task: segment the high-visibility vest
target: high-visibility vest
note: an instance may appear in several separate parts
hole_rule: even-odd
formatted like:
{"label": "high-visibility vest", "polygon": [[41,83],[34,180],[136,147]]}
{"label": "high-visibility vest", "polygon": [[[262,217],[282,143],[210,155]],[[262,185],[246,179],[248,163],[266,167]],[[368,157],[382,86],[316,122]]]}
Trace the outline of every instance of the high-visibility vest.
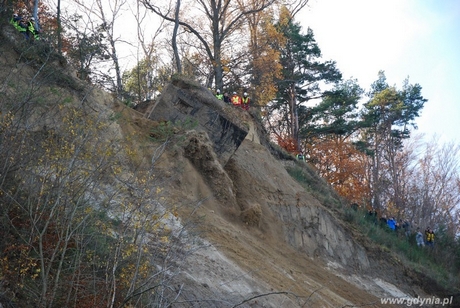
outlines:
{"label": "high-visibility vest", "polygon": [[17,18],[12,17],[10,21],[10,24],[14,26],[15,28],[19,30],[18,28],[19,24],[19,20],[15,19]]}
{"label": "high-visibility vest", "polygon": [[27,30],[31,33],[33,34],[35,40],[38,40],[39,38],[38,31],[36,30],[33,22],[29,21]]}
{"label": "high-visibility vest", "polygon": [[15,17],[11,18],[10,23],[11,24],[20,32],[25,32],[27,30],[21,23],[21,19],[20,17],[14,18]]}
{"label": "high-visibility vest", "polygon": [[216,98],[220,100],[223,100],[223,94],[216,94]]}
{"label": "high-visibility vest", "polygon": [[234,95],[231,97],[231,101],[233,105],[240,105],[241,103],[240,97],[236,95]]}
{"label": "high-visibility vest", "polygon": [[430,242],[434,241],[434,233],[430,232],[427,234],[427,241]]}
{"label": "high-visibility vest", "polygon": [[242,100],[243,105],[244,104],[248,104],[249,102],[249,97],[243,97]]}

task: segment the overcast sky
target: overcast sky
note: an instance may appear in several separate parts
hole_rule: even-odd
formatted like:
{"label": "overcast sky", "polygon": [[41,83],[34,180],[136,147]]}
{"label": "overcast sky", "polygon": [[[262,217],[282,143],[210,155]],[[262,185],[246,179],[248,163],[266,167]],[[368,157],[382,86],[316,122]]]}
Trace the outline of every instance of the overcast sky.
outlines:
{"label": "overcast sky", "polygon": [[312,28],[325,60],[335,60],[345,79],[352,77],[358,79],[358,83],[367,90],[376,79],[379,70],[384,70],[389,84],[401,89],[404,79],[408,77],[411,84],[419,83],[422,88],[422,94],[428,101],[422,111],[422,116],[416,120],[419,127],[418,131],[428,135],[437,134],[443,142],[460,142],[460,73],[460,0],[310,0],[309,7],[304,9],[296,18],[304,28]]}

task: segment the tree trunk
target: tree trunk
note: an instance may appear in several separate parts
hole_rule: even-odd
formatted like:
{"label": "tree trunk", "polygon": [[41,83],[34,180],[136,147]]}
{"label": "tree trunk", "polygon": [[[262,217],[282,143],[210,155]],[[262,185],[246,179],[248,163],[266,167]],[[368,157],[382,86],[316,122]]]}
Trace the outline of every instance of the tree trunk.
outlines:
{"label": "tree trunk", "polygon": [[214,50],[215,60],[214,68],[215,76],[215,83],[216,89],[223,89],[223,70],[221,60],[220,48],[221,48],[219,43],[219,46],[215,46],[215,52]]}
{"label": "tree trunk", "polygon": [[35,27],[35,29],[40,30],[38,17],[38,8],[39,0],[35,0],[34,3],[34,8],[33,15],[35,19],[34,25]]}
{"label": "tree trunk", "polygon": [[182,72],[181,62],[180,59],[177,44],[177,34],[179,26],[179,20],[180,4],[180,0],[177,0],[176,4],[175,17],[175,23],[172,38],[172,47],[174,52],[174,56],[176,65],[177,73],[181,74]]}
{"label": "tree trunk", "polygon": [[62,41],[61,34],[62,30],[61,19],[61,9],[60,4],[61,6],[61,0],[57,0],[57,49],[59,54],[62,54]]}

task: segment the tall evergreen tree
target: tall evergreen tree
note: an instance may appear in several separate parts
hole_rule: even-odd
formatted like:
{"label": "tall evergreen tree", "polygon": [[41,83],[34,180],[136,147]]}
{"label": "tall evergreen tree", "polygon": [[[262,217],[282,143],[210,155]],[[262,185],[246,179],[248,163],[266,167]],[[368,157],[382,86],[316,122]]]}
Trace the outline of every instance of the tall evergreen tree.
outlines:
{"label": "tall evergreen tree", "polygon": [[301,26],[293,21],[288,10],[282,9],[280,15],[279,21],[277,24],[277,29],[286,39],[286,43],[280,46],[280,62],[283,68],[282,73],[282,77],[277,81],[278,89],[278,94],[273,104],[272,108],[280,112],[281,117],[285,122],[286,133],[298,146],[299,142],[299,114],[307,112],[306,107],[301,105],[312,99],[323,97],[323,92],[320,87],[320,83],[326,83],[335,82],[341,79],[341,74],[337,68],[335,61],[321,61],[321,51],[313,35],[313,32],[309,27],[306,34],[302,34],[302,30]]}
{"label": "tall evergreen tree", "polygon": [[[370,100],[364,106],[363,119],[367,127],[363,135],[365,143],[369,146],[372,160],[370,167],[372,176],[371,183],[373,194],[372,206],[380,210],[387,205],[401,206],[403,198],[398,187],[399,180],[395,160],[397,154],[402,148],[403,144],[403,140],[410,137],[410,127],[417,128],[415,118],[419,116],[422,108],[427,100],[421,95],[421,86],[417,84],[411,85],[407,79],[403,82],[403,89],[399,90],[394,87],[388,86],[384,72],[380,70],[378,79],[373,83],[369,94]],[[385,197],[383,192],[391,190],[393,192]]]}
{"label": "tall evergreen tree", "polygon": [[325,93],[321,103],[316,106],[309,109],[307,114],[303,118],[299,118],[300,127],[300,137],[309,143],[309,138],[320,138],[331,134],[340,135],[347,138],[359,129],[362,125],[359,112],[358,105],[364,91],[358,84],[356,79],[350,79],[338,83],[332,90]]}

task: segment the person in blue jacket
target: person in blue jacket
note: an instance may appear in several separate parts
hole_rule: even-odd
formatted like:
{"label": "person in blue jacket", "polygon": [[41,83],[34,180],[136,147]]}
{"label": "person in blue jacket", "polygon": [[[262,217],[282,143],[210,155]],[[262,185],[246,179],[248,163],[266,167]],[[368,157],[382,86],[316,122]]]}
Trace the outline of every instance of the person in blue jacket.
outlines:
{"label": "person in blue jacket", "polygon": [[391,218],[387,220],[387,224],[390,229],[394,231],[396,230],[396,221],[394,217],[391,217]]}

